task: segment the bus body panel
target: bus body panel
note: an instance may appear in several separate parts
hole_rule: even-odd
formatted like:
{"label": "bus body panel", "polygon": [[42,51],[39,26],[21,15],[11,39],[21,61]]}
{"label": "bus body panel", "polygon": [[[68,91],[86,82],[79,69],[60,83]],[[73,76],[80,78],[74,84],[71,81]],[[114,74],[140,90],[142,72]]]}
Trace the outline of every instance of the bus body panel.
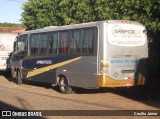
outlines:
{"label": "bus body panel", "polygon": [[[28,31],[19,36],[28,35],[28,50],[27,55],[16,60],[12,61],[14,68],[20,69],[23,75],[23,79],[32,80],[42,82],[57,84],[58,82],[58,76],[63,75],[67,78],[70,86],[73,86],[86,88],[109,87],[119,87],[128,86],[141,85],[145,84],[146,72],[146,60],[148,56],[147,43],[147,38],[145,32],[145,27],[140,24],[136,22],[125,21],[117,20],[109,21],[103,21],[72,25],[64,26]],[[59,50],[54,54],[47,54],[49,51],[45,54],[36,56],[31,54],[31,41],[30,39],[33,34],[41,34],[55,32],[59,31],[58,42],[57,47],[61,47],[62,44],[59,46],[59,40],[62,36],[59,32],[68,31],[74,29],[84,29],[96,26],[97,30],[97,36],[95,36],[97,41],[95,47],[96,45],[96,53],[91,55],[87,55],[77,54],[79,55],[71,54],[57,54]],[[84,34],[83,31],[81,38]],[[62,43],[66,44],[66,42]]]}
{"label": "bus body panel", "polygon": [[22,64],[23,70],[23,79],[33,80],[41,82],[52,83],[56,83],[56,78],[57,80],[56,74],[57,68],[59,68],[63,62],[67,61],[65,60],[70,60],[75,58],[78,56],[40,56],[42,57],[36,56],[28,56],[26,57],[25,57]]}
{"label": "bus body panel", "polygon": [[[135,23],[135,22],[131,23],[131,22],[127,23],[119,22],[113,22],[111,23],[104,23],[103,34],[103,41],[100,40],[101,44],[103,44],[101,48],[101,49],[103,53],[100,54],[99,70],[100,77],[104,79],[101,80],[107,80],[105,81],[100,81],[100,85],[103,87],[115,87],[139,85],[143,85],[145,82],[146,75],[147,69],[146,64],[146,60],[148,56],[148,50],[147,39],[145,31],[146,31],[145,27],[140,24]],[[103,60],[107,62],[108,68],[105,75],[101,74],[101,61],[104,61]],[[108,83],[105,82],[109,81],[108,82]],[[101,83],[104,82],[104,84]]]}
{"label": "bus body panel", "polygon": [[87,88],[94,88],[98,87],[97,80],[97,61],[96,56],[83,56],[81,57],[80,58],[80,59],[76,61],[63,66],[58,68],[56,72],[57,78],[60,75],[65,75],[67,78],[71,87],[72,86]]}
{"label": "bus body panel", "polygon": [[[35,56],[31,57],[25,57],[25,60],[23,60],[23,64],[22,65],[23,69],[22,71],[23,75],[23,79],[31,80],[41,82],[51,83],[56,84],[57,82],[57,77],[60,75],[65,75],[67,78],[71,87],[72,86],[87,88],[93,88],[99,86],[97,85],[96,70],[97,63],[96,60],[96,56],[67,56],[63,55],[65,56],[55,56],[49,57],[35,58]],[[72,62],[71,60],[76,59],[76,58],[80,58]],[[31,77],[27,75],[30,73],[32,73]],[[68,61],[65,65],[62,64],[65,62]],[[50,64],[44,64],[46,63],[52,63]]]}

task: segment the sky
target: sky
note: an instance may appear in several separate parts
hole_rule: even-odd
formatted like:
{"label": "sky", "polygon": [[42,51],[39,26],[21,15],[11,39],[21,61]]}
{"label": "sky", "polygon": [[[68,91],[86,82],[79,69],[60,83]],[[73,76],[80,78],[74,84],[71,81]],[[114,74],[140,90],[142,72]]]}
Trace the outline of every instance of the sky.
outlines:
{"label": "sky", "polygon": [[21,23],[20,18],[21,20],[21,13],[23,12],[22,7],[23,3],[24,3],[28,0],[0,0],[0,23],[5,23],[3,22],[12,23]]}

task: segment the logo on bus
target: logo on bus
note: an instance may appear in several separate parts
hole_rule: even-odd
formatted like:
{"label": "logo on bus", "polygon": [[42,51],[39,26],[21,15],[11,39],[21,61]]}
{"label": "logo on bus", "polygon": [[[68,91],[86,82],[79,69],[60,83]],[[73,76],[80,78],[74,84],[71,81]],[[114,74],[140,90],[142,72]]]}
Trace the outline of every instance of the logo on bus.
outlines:
{"label": "logo on bus", "polygon": [[52,64],[52,60],[39,60],[35,63],[38,64]]}
{"label": "logo on bus", "polygon": [[112,32],[115,37],[123,37],[136,36],[134,35],[138,36],[137,35],[139,36],[140,34],[140,30],[134,31],[136,30],[126,29],[122,29],[120,26],[116,25],[115,27],[114,25]]}

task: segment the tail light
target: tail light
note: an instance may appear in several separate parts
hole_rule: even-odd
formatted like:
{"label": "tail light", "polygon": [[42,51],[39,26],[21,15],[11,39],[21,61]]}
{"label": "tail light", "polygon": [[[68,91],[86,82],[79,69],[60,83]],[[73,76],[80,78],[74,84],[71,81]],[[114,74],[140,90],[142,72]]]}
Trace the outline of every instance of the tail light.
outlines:
{"label": "tail light", "polygon": [[105,59],[107,60],[101,60],[101,62],[100,66],[101,64],[100,69],[100,73],[103,75],[107,75],[109,71],[109,60]]}

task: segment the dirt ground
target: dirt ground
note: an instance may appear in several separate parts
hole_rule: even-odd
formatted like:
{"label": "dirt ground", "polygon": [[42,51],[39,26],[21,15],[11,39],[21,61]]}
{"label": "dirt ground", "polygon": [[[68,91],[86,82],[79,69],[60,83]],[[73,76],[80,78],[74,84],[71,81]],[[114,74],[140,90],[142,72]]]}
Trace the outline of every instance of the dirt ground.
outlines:
{"label": "dirt ground", "polygon": [[[131,115],[125,116],[128,112],[125,110],[135,110],[131,114],[135,111],[142,110],[160,111],[160,90],[153,87],[141,87],[119,88],[106,88],[102,90],[94,89],[87,90],[85,89],[81,89],[75,88],[75,94],[69,94],[67,95],[59,93],[58,87],[53,87],[49,84],[45,84],[25,81],[23,85],[17,85],[13,79],[9,76],[5,74],[1,73],[0,76],[0,110],[35,110],[39,111],[44,110],[43,114],[47,114],[47,118],[46,116],[36,118],[40,118],[45,119],[55,118],[54,115],[58,115],[56,118],[62,119],[71,118],[83,118],[88,118],[92,119],[97,118],[121,118],[125,117],[130,119],[137,118],[150,118],[153,116],[143,116]],[[104,116],[100,110],[118,110],[116,111],[111,112],[111,116]],[[127,113],[122,112],[122,115],[117,114],[119,110],[125,111]],[[107,115],[109,112],[104,112],[104,115]],[[59,112],[55,113],[54,110],[59,110]],[[152,118],[157,118],[160,116],[155,116]],[[65,116],[60,116],[62,113]],[[75,111],[77,110],[83,110],[81,111]],[[66,111],[71,110],[73,111]]]}

